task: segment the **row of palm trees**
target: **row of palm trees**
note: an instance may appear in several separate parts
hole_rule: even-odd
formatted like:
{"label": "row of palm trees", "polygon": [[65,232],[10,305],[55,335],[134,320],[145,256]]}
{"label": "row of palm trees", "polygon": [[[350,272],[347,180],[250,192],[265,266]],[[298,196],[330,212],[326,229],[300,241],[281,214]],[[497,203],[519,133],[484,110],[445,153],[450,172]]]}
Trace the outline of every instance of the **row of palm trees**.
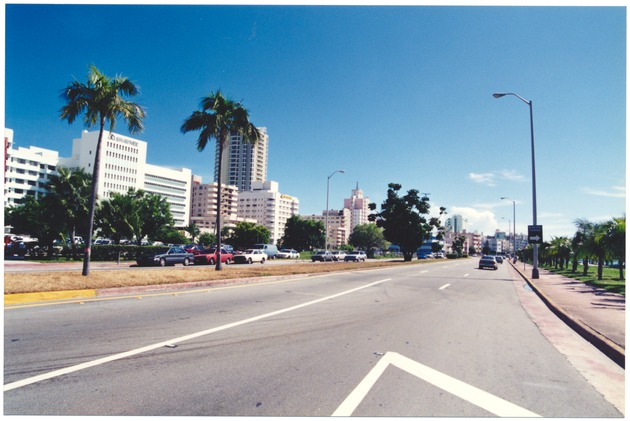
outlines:
{"label": "row of palm trees", "polygon": [[576,273],[581,259],[583,275],[588,273],[590,261],[596,261],[598,281],[603,278],[603,268],[606,261],[617,261],[619,269],[619,279],[624,281],[625,253],[625,216],[618,218],[613,218],[607,221],[596,223],[583,218],[575,221],[577,230],[573,237],[553,237],[550,242],[542,244],[539,253],[540,261],[561,269],[568,268],[571,262],[571,271]]}
{"label": "row of palm trees", "polygon": [[[142,132],[146,110],[140,105],[126,98],[139,95],[139,87],[127,78],[121,75],[111,78],[100,72],[95,65],[89,65],[87,81],[83,83],[75,79],[62,90],[60,95],[66,104],[60,109],[60,118],[71,124],[78,118],[83,117],[83,122],[86,128],[99,127],[99,134],[94,159],[90,197],[87,236],[84,255],[82,275],[88,277],[91,251],[90,247],[94,224],[94,218],[97,198],[96,193],[99,173],[101,144],[106,124],[110,125],[108,131],[113,131],[119,118],[125,120],[129,133],[134,134]],[[242,104],[226,97],[218,90],[202,98],[198,109],[185,119],[180,129],[183,134],[193,131],[200,131],[196,147],[201,153],[212,139],[219,143],[219,165],[221,165],[223,151],[227,144],[231,134],[240,134],[244,142],[256,143],[261,137],[261,133],[249,120],[249,114]],[[217,212],[217,249],[221,245],[220,225],[221,167],[218,167]],[[216,270],[221,270],[221,262],[218,258]]]}

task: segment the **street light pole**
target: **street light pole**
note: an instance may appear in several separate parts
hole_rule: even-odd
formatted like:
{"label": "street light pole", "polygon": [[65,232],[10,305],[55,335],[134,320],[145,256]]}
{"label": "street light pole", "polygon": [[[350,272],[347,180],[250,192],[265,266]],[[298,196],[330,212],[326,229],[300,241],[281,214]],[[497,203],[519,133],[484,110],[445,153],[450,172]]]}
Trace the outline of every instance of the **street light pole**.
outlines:
{"label": "street light pole", "polygon": [[327,252],[328,244],[328,223],[329,203],[329,190],[330,178],[335,174],[339,172],[340,173],[345,173],[345,171],[343,170],[337,170],[328,176],[327,181],[327,190],[326,201],[325,222],[325,249]]}
{"label": "street light pole", "polygon": [[[533,211],[533,225],[537,225],[537,214],[536,191],[535,159],[534,137],[533,114],[533,104],[531,100],[527,100],[519,95],[514,93],[494,93],[493,98],[500,98],[507,95],[515,96],[527,104],[528,104],[530,112],[530,121],[531,143],[532,178],[532,189]],[[538,244],[534,243],[533,246],[533,262],[532,279],[539,279],[538,260]]]}
{"label": "street light pole", "polygon": [[515,220],[515,201],[507,197],[501,197],[502,200],[508,200],[512,201],[513,205],[513,254],[514,252],[513,258],[514,264],[516,261],[516,241]]}

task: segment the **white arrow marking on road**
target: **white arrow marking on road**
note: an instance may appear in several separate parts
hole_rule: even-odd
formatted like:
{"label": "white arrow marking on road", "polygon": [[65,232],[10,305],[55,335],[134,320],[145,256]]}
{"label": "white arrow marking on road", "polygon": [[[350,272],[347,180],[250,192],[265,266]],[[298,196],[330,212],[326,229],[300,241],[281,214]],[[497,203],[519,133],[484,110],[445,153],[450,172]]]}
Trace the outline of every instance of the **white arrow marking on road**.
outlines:
{"label": "white arrow marking on road", "polygon": [[500,417],[539,417],[541,416],[456,379],[394,352],[387,352],[376,365],[334,412],[331,416],[350,416],[362,401],[389,365],[393,365],[437,387],[469,402]]}
{"label": "white arrow marking on road", "polygon": [[193,339],[214,333],[243,325],[302,308],[362,290],[391,280],[391,277],[355,288],[290,307],[267,313],[217,327],[198,332],[128,351],[101,358],[39,375],[10,383],[4,385],[4,392],[8,391],[45,380],[53,378],[99,365],[129,357],[154,350],[159,348],[176,346],[177,343]]}

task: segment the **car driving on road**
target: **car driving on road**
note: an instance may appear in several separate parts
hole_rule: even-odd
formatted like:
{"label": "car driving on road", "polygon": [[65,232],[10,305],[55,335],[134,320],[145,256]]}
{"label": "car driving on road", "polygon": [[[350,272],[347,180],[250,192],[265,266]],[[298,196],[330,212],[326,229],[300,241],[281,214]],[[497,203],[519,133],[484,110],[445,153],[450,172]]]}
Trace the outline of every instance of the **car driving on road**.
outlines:
{"label": "car driving on road", "polygon": [[179,264],[180,263],[187,266],[194,261],[194,255],[185,251],[182,247],[163,247],[154,252],[144,254],[137,258],[136,262],[138,266],[163,266]]}
{"label": "car driving on road", "polygon": [[479,262],[479,269],[489,268],[494,270],[498,270],[498,265],[496,260],[494,256],[482,256]]}

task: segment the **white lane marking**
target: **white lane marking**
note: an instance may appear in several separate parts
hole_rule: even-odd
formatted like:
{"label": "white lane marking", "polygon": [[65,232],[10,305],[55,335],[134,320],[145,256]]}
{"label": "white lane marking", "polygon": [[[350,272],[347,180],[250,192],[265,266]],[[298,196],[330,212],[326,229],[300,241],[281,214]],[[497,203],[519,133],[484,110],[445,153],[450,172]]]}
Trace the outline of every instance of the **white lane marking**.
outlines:
{"label": "white lane marking", "polygon": [[424,270],[419,272],[422,274],[423,273],[427,273],[428,271],[429,270]]}
{"label": "white lane marking", "polygon": [[254,322],[281,314],[296,310],[359,291],[391,280],[391,278],[387,278],[382,280],[304,303],[283,309],[267,313],[232,323],[164,341],[128,351],[112,355],[102,358],[28,378],[10,383],[4,385],[4,392],[45,380],[71,373],[128,357],[151,351],[166,346],[172,346],[178,343]]}
{"label": "white lane marking", "polygon": [[394,352],[387,352],[367,375],[334,412],[331,416],[344,416],[349,417],[363,400],[372,387],[390,364],[395,366],[435,386],[467,401],[500,417],[541,417],[539,415],[456,379]]}
{"label": "white lane marking", "polygon": [[463,275],[465,276],[463,277],[468,277],[469,275],[469,273],[467,273]]}
{"label": "white lane marking", "polygon": [[447,284],[443,285],[443,286],[439,288],[439,290],[443,290],[449,287],[451,284]]}

